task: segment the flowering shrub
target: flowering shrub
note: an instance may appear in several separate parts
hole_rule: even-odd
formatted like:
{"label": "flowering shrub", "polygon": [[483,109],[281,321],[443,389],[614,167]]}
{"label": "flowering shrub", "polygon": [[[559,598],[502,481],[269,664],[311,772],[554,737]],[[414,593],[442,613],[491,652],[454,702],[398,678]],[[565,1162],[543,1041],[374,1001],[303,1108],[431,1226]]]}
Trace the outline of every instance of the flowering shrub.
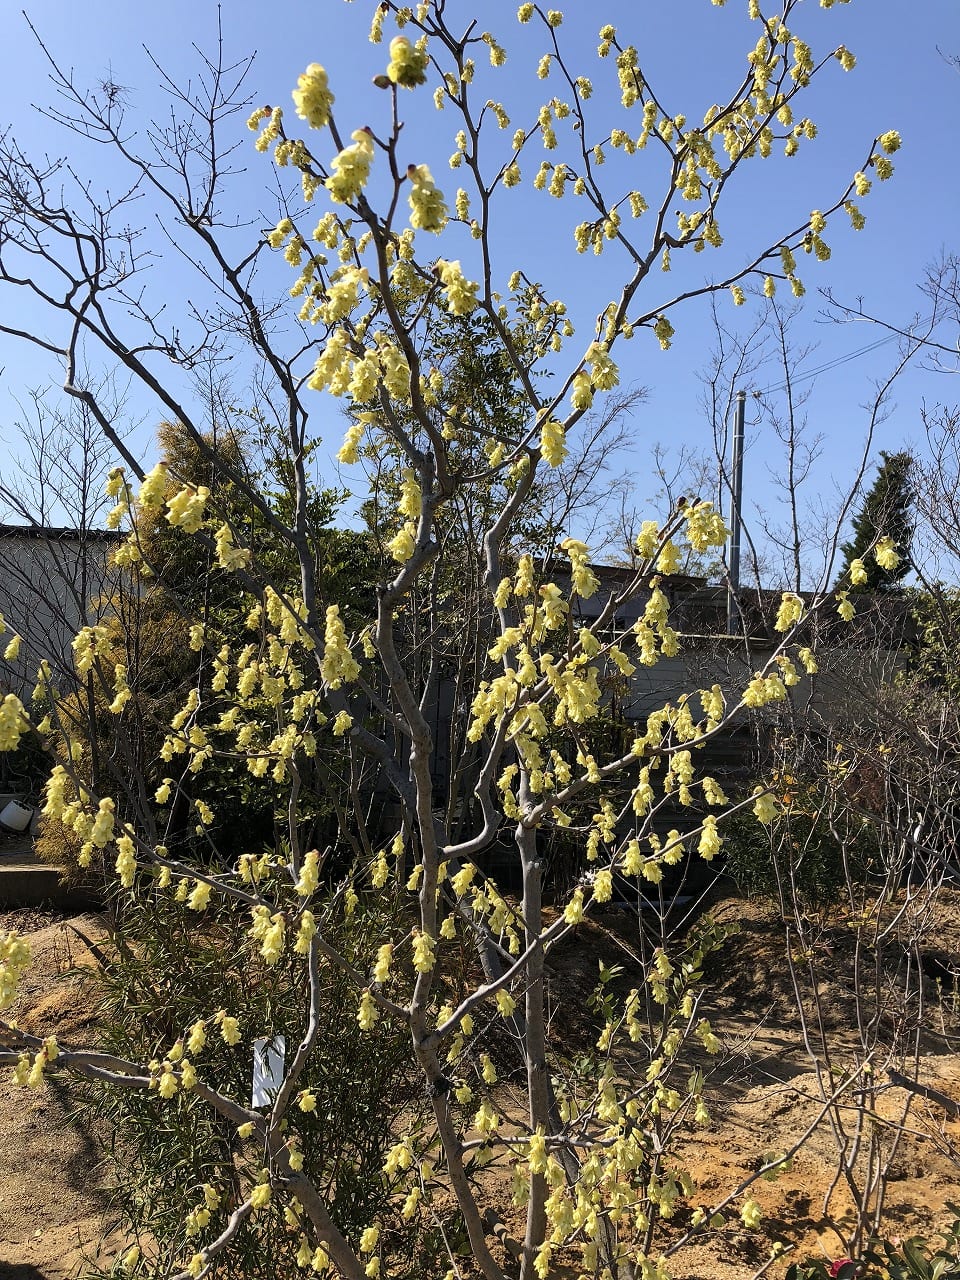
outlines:
{"label": "flowering shrub", "polygon": [[[0,1056],[20,1086],[38,1087],[49,1072],[74,1072],[112,1090],[139,1089],[174,1133],[167,1150],[187,1171],[180,1206],[157,1196],[141,1254],[126,1254],[125,1271],[202,1278],[259,1254],[352,1279],[446,1271],[545,1280],[557,1267],[666,1280],[674,1251],[729,1221],[763,1225],[751,1182],[784,1166],[792,1152],[776,1153],[739,1184],[716,1192],[701,1188],[678,1134],[709,1123],[707,1072],[724,1045],[700,1010],[704,957],[725,939],[712,922],[685,944],[666,931],[638,957],[634,987],[606,1002],[589,1075],[569,1071],[548,1030],[549,952],[613,895],[614,875],[648,886],[689,857],[717,858],[733,812],[772,826],[783,805],[769,779],[733,805],[702,767],[700,749],[750,710],[783,702],[814,657],[798,640],[805,613],[796,596],[782,601],[777,652],[741,689],[698,688],[653,710],[613,752],[598,749],[607,685],[682,652],[662,579],[728,537],[711,503],[695,501],[641,527],[623,580],[607,591],[567,510],[546,563],[534,535],[544,478],[561,469],[587,413],[620,383],[625,344],[659,359],[683,315],[654,266],[721,253],[728,195],[744,165],[789,158],[816,138],[816,124],[798,113],[806,86],[829,65],[854,66],[844,45],[815,58],[793,0],[772,20],[747,7],[748,75],[736,68],[730,98],[692,116],[655,95],[628,33],[604,23],[596,50],[563,50],[563,12],[524,3],[517,14],[543,48],[531,89],[538,103],[513,102],[507,45],[456,4],[381,2],[373,11],[373,45],[391,28],[367,122],[342,118],[336,74],[311,61],[293,92],[295,114],[260,105],[247,122],[285,189],[280,218],[236,257],[249,214],[221,226],[219,129],[237,105],[211,76],[203,126],[171,130],[169,164],[138,158],[105,109],[98,123],[143,186],[174,211],[173,239],[192,238],[218,293],[197,343],[216,365],[246,341],[255,357],[252,394],[275,418],[287,509],[267,500],[249,474],[217,457],[202,429],[209,396],[190,399],[156,377],[155,355],[194,370],[203,359],[143,301],[144,343],[119,338],[104,313],[130,314],[130,282],[87,273],[87,242],[44,174],[15,155],[1,184],[4,254],[64,273],[72,245],[81,282],[53,312],[101,347],[181,422],[213,474],[192,480],[170,465],[144,473],[103,413],[96,418],[125,461],[109,478],[124,557],[137,562],[137,512],[150,511],[208,557],[202,584],[234,606],[210,611],[197,596],[181,598],[177,635],[198,673],[177,695],[158,744],[160,784],[115,795],[85,768],[84,746],[54,699],[51,725],[65,741],[43,811],[76,837],[80,862],[102,865],[130,910],[160,913],[144,932],[144,954],[163,943],[163,1000],[135,952],[120,971],[115,1053],[57,1044],[3,1023]],[[323,395],[347,410],[340,465],[371,469],[384,560],[373,600],[333,598],[309,534],[311,414]],[[618,264],[616,287],[599,283],[595,324],[579,335],[566,302],[530,278],[497,228],[523,186],[570,209],[568,248]],[[830,257],[825,235],[842,210],[858,228],[870,179],[890,176],[898,134],[877,137],[848,184],[791,230],[766,233],[757,254],[705,271],[693,294],[727,290],[743,306],[750,281],[803,294],[796,254]],[[369,1149],[354,1157],[325,1074],[370,1059],[366,1089],[403,1035],[418,1102],[400,1110],[366,1092],[360,1116]],[[438,317],[466,334],[476,315],[507,384],[500,405],[459,394],[470,383],[431,359]],[[236,769],[284,835],[267,847],[240,831],[219,845],[217,799],[192,781]],[[131,663],[115,661],[105,628],[91,624],[75,642],[76,675],[109,695],[108,714],[123,721],[138,695]],[[451,189],[405,117],[431,97],[441,125],[453,119],[450,166],[465,185]],[[582,842],[583,869],[549,913],[543,848],[556,830]],[[332,876],[304,818],[318,776],[338,818],[332,852],[351,872]],[[248,274],[252,263],[284,271],[296,323],[259,309]],[[248,1090],[252,1068],[281,1033],[286,1047],[262,1093]],[[509,841],[523,887],[519,898],[495,877],[492,852]],[[266,549],[215,480],[224,478],[272,534]],[[9,939],[0,975],[7,1002],[14,1000],[23,954]],[[109,262],[125,262],[130,233],[101,215]],[[19,701],[4,706],[4,745],[11,748],[30,721]],[[501,1041],[521,1089],[505,1089],[492,1048]],[[197,842],[181,850],[169,838],[185,808]],[[191,963],[176,973],[164,937],[183,939]],[[467,1244],[442,1232],[453,1203]],[[66,390],[90,402],[69,356]],[[377,923],[371,934],[340,927],[360,915]],[[130,1021],[140,980],[142,1027]]]}

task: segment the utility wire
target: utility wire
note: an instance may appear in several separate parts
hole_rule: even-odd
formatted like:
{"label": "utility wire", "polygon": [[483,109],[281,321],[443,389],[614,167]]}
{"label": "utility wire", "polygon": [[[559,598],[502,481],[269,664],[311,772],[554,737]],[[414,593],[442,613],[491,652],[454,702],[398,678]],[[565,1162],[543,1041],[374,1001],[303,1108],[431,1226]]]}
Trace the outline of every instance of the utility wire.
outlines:
{"label": "utility wire", "polygon": [[[870,344],[841,356],[836,357],[817,367],[792,377],[787,381],[765,388],[753,394],[760,396],[772,394],[785,390],[788,386],[800,383],[832,370],[879,348],[899,337],[912,338],[914,335],[907,331],[895,330]],[[931,322],[935,317],[931,316],[917,323],[913,328],[921,329]]]}

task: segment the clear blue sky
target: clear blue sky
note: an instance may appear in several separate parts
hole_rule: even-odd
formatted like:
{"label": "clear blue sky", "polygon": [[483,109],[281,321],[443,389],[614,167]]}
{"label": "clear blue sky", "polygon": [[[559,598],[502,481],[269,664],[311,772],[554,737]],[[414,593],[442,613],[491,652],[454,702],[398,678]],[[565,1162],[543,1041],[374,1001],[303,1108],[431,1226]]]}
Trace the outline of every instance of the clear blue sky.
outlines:
{"label": "clear blue sky", "polygon": [[[864,160],[873,135],[895,127],[904,137],[894,177],[861,202],[868,225],[855,235],[843,215],[826,236],[834,251],[829,264],[800,261],[808,295],[798,331],[799,345],[817,344],[806,365],[816,367],[874,342],[881,334],[862,323],[838,327],[820,322],[817,288],[829,285],[837,296],[904,326],[926,307],[916,288],[926,266],[945,249],[960,250],[956,232],[960,185],[952,138],[960,104],[960,76],[940,54],[960,53],[960,9],[955,0],[926,0],[908,7],[899,0],[853,0],[824,12],[814,0],[803,0],[795,23],[820,55],[843,43],[857,55],[858,66],[847,75],[836,62],[827,69],[804,109],[819,125],[820,138],[793,160],[750,165],[750,180],[732,198],[722,225],[728,239],[720,255],[691,257],[690,268],[719,275],[747,249],[829,203]],[[747,0],[728,0],[723,8],[702,0],[626,0],[600,5],[578,0],[566,5],[562,35],[576,70],[599,80],[613,69],[596,59],[597,28],[608,20],[639,47],[642,66],[668,109],[698,121],[707,106],[726,97],[758,32],[746,18]],[[129,89],[131,126],[166,109],[163,94],[143,46],[175,77],[197,72],[197,51],[215,48],[218,7],[209,0],[170,0],[152,7],[100,0],[72,6],[60,0],[26,0],[29,15],[53,53],[82,86],[109,79]],[[245,0],[228,0],[221,13],[227,59],[258,54],[248,83],[257,100],[287,104],[297,74],[313,59],[329,68],[341,129],[374,122],[388,99],[370,87],[370,77],[384,66],[385,51],[365,38],[373,5],[366,0],[294,0],[281,8]],[[637,473],[641,497],[655,487],[644,475],[651,442],[695,446],[705,442],[699,377],[714,341],[705,306],[676,314],[677,339],[666,354],[646,335],[619,352],[624,381],[648,386],[650,397],[634,418],[636,447],[623,466]],[[567,203],[528,189],[518,196],[498,244],[504,278],[518,265],[568,302],[583,341],[612,288],[615,263],[586,257],[570,263]],[[0,54],[0,118],[28,153],[71,154],[80,173],[98,186],[120,181],[98,149],[77,147],[36,110],[53,97],[43,57],[23,18],[10,13]],[[815,484],[825,493],[842,480],[858,448],[871,381],[885,375],[897,356],[892,343],[817,377],[807,411],[828,446]],[[543,32],[516,25],[516,4],[490,0],[481,6],[447,4],[474,13],[506,44],[511,60],[490,84],[517,123],[525,122],[548,89],[532,73],[545,45]],[[876,435],[877,449],[919,442],[919,404],[956,397],[955,380],[916,369],[901,380],[894,393],[895,407]],[[454,119],[435,114],[427,95],[409,97],[411,120],[404,138],[412,160],[431,162],[437,180],[452,195],[457,179],[446,168]],[[1,342],[0,423],[11,421],[26,390],[61,378],[51,361]],[[268,222],[270,169],[240,129],[241,161],[250,171],[240,185],[254,229]],[[747,461],[748,489],[768,508],[774,499],[765,471],[777,461],[770,442],[755,438]],[[196,285],[168,252],[161,281],[171,306],[182,305]],[[680,265],[650,281],[650,305],[696,279]],[[728,323],[749,325],[750,316],[721,299],[721,312]],[[760,370],[749,389],[767,388],[782,381],[775,370]],[[150,402],[137,398],[130,407],[148,424],[154,415]],[[342,428],[332,405],[327,433],[335,445]],[[145,457],[151,450],[146,424],[134,438]],[[441,249],[447,257],[469,254],[469,242]],[[615,94],[597,89],[600,106],[616,102]],[[524,177],[535,169],[533,148]],[[8,321],[12,299],[2,299]]]}

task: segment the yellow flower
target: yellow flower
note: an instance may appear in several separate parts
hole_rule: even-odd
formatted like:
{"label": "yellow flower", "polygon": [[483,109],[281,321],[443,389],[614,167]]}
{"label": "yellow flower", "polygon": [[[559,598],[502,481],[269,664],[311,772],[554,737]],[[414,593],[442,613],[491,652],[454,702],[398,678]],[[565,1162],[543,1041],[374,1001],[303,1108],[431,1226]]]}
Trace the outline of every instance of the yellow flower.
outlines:
{"label": "yellow flower", "polygon": [[542,424],[541,431],[540,448],[542,457],[550,467],[558,467],[567,455],[564,429],[561,423],[555,420],[549,419]]}
{"label": "yellow flower", "polygon": [[701,501],[686,505],[684,515],[687,523],[686,536],[691,545],[697,552],[703,552],[714,546],[723,546],[730,533],[726,526],[720,513],[716,511],[711,501]]}
{"label": "yellow flower", "polygon": [[387,543],[387,548],[393,559],[400,563],[404,563],[411,559],[416,549],[416,543],[415,539],[416,529],[412,522],[406,522],[392,539]]}
{"label": "yellow flower", "polygon": [[575,925],[584,919],[583,889],[578,887],[575,891],[571,899],[566,906],[564,910],[563,917],[567,924]]}
{"label": "yellow flower", "polygon": [[756,1201],[751,1198],[745,1201],[741,1210],[741,1218],[745,1226],[749,1229],[756,1229],[760,1225],[762,1218],[761,1208]]}
{"label": "yellow flower", "polygon": [[140,1259],[140,1249],[138,1245],[133,1245],[122,1255],[121,1262],[121,1269],[124,1274],[128,1274],[133,1271]]}
{"label": "yellow flower", "polygon": [[300,896],[308,897],[317,889],[319,882],[319,876],[320,856],[317,850],[312,850],[305,855],[295,890]]}
{"label": "yellow flower", "polygon": [[357,1021],[362,1031],[371,1031],[378,1020],[380,1015],[369,989],[365,989],[362,995],[357,1015]]}
{"label": "yellow flower", "polygon": [[250,1201],[254,1210],[266,1207],[270,1202],[272,1193],[269,1184],[265,1182],[259,1184],[252,1189],[250,1196]]}
{"label": "yellow flower", "polygon": [[798,657],[808,674],[812,675],[817,673],[819,669],[814,653],[809,647],[801,647],[798,652]]}
{"label": "yellow flower", "polygon": [[167,481],[167,463],[161,460],[150,472],[146,473],[141,483],[138,495],[138,503],[144,510],[157,510],[162,507]]}
{"label": "yellow flower", "polygon": [[856,558],[851,561],[849,568],[849,573],[850,579],[853,585],[861,585],[867,582],[868,576],[864,561],[860,558]]}
{"label": "yellow flower", "polygon": [[721,849],[721,841],[717,829],[717,818],[709,814],[705,819],[698,847],[698,851],[701,857],[708,861],[712,860]]}
{"label": "yellow flower", "polygon": [[365,430],[365,423],[354,423],[348,428],[342,445],[337,455],[338,461],[346,465],[356,464],[359,460],[359,446]]}
{"label": "yellow flower", "polygon": [[756,798],[753,811],[759,822],[765,825],[769,825],[777,815],[779,808],[778,804],[773,795],[758,788],[756,792]]}
{"label": "yellow flower", "polygon": [[338,690],[344,682],[349,683],[356,681],[360,673],[359,665],[350,652],[345,629],[339,615],[339,606],[330,604],[326,611],[324,650],[321,665],[321,675],[327,688]]}
{"label": "yellow flower", "polygon": [[249,564],[251,557],[250,549],[236,547],[233,542],[233,534],[228,524],[224,523],[217,530],[215,539],[218,563],[221,568],[231,572],[244,568]]}
{"label": "yellow flower", "polygon": [[680,555],[679,548],[669,539],[661,549],[656,564],[657,573],[670,574],[678,573],[680,566]]}
{"label": "yellow flower", "polygon": [[221,1025],[221,1035],[226,1044],[230,1046],[235,1046],[240,1043],[241,1038],[239,1022],[236,1017],[220,1013],[217,1018]]}
{"label": "yellow flower", "polygon": [[271,923],[263,932],[261,946],[261,953],[266,963],[272,965],[278,963],[282,957],[285,943],[285,922],[282,914],[276,913],[271,919]]}
{"label": "yellow flower", "polygon": [[333,200],[338,203],[347,203],[356,199],[361,193],[369,177],[370,168],[374,157],[374,145],[371,133],[366,129],[360,129],[352,132],[353,145],[339,152],[332,162],[333,171],[324,184]]}
{"label": "yellow flower", "polygon": [[327,73],[319,63],[311,63],[298,78],[298,87],[292,94],[297,114],[314,128],[324,127],[329,122],[330,108],[334,101],[334,96],[329,90]]}
{"label": "yellow flower", "polygon": [[336,736],[343,736],[352,728],[353,722],[352,716],[346,711],[342,710],[337,715],[334,720],[332,727],[332,733]]}
{"label": "yellow flower", "polygon": [[803,603],[801,598],[793,592],[785,592],[782,597],[774,625],[776,630],[783,632],[787,631],[801,619],[803,611]]}
{"label": "yellow flower", "polygon": [[876,561],[881,568],[890,571],[895,570],[900,562],[900,557],[895,549],[893,541],[890,537],[883,537],[877,543],[874,549],[874,554]]}
{"label": "yellow flower", "polygon": [[590,408],[593,402],[594,393],[592,383],[589,375],[585,370],[581,370],[574,376],[571,386],[571,405],[576,410],[585,410]]}
{"label": "yellow flower", "polygon": [[390,61],[386,73],[390,82],[403,88],[413,88],[425,82],[428,59],[426,49],[411,43],[409,39],[403,36],[397,36],[390,42]]}
{"label": "yellow flower", "polygon": [[210,495],[209,487],[203,485],[196,487],[188,485],[180,489],[177,493],[167,500],[167,520],[172,526],[181,528],[188,533],[195,533],[202,527],[205,505]]}
{"label": "yellow flower", "polygon": [[499,1014],[504,1017],[508,1017],[512,1015],[516,1007],[516,1002],[507,990],[501,988],[496,995],[496,1001]]}
{"label": "yellow flower", "polygon": [[460,262],[439,259],[434,268],[445,290],[448,311],[455,316],[468,315],[478,305],[476,296],[479,286],[476,282],[467,280],[462,273]]}
{"label": "yellow flower", "polygon": [[601,904],[610,901],[612,897],[612,875],[609,869],[602,869],[596,873],[593,885],[593,899]]}
{"label": "yellow flower", "polygon": [[8,693],[0,704],[0,751],[15,751],[29,723],[21,700],[14,693]]}
{"label": "yellow flower", "polygon": [[430,169],[425,165],[411,165],[407,168],[407,176],[411,184],[411,191],[408,199],[411,210],[411,225],[415,228],[435,232],[440,232],[447,223],[447,208],[442,194],[434,183]]}
{"label": "yellow flower", "polygon": [[420,973],[427,973],[433,970],[435,963],[435,940],[428,934],[418,930],[414,935],[413,948],[413,967]]}
{"label": "yellow flower", "polygon": [[197,911],[203,911],[208,907],[210,898],[211,888],[210,884],[204,881],[195,880],[194,884],[194,888],[187,901],[187,906],[191,909]]}
{"label": "yellow flower", "polygon": [[0,1010],[7,1008],[15,999],[20,978],[30,964],[31,954],[29,944],[14,932],[0,934]]}
{"label": "yellow flower", "polygon": [[170,1070],[165,1070],[161,1075],[157,1087],[159,1095],[166,1100],[168,1100],[175,1096],[178,1090],[178,1083],[175,1075]]}
{"label": "yellow flower", "polygon": [[124,888],[132,888],[136,870],[136,863],[133,840],[130,836],[124,835],[117,840],[118,855],[116,860],[115,867]]}
{"label": "yellow flower", "polygon": [[589,550],[585,543],[577,539],[567,538],[560,545],[561,549],[567,553],[571,563],[572,586],[575,593],[585,600],[591,598],[601,585],[589,566]]}
{"label": "yellow flower", "polygon": [[663,350],[668,350],[675,332],[674,328],[666,316],[660,315],[654,326],[654,332]]}

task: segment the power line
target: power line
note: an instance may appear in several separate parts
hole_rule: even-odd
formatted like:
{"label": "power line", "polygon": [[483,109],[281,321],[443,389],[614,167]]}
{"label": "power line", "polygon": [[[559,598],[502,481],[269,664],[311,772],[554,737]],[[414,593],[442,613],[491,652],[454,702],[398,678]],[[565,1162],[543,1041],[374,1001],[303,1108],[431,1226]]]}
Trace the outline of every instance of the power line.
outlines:
{"label": "power line", "polygon": [[[775,393],[785,390],[788,386],[800,383],[832,370],[879,348],[899,337],[905,336],[912,337],[910,333],[896,330],[861,348],[832,359],[819,366],[791,378],[777,385],[771,386],[754,393],[761,396]],[[936,318],[932,315],[924,320],[918,322],[915,328],[922,328]]]}

